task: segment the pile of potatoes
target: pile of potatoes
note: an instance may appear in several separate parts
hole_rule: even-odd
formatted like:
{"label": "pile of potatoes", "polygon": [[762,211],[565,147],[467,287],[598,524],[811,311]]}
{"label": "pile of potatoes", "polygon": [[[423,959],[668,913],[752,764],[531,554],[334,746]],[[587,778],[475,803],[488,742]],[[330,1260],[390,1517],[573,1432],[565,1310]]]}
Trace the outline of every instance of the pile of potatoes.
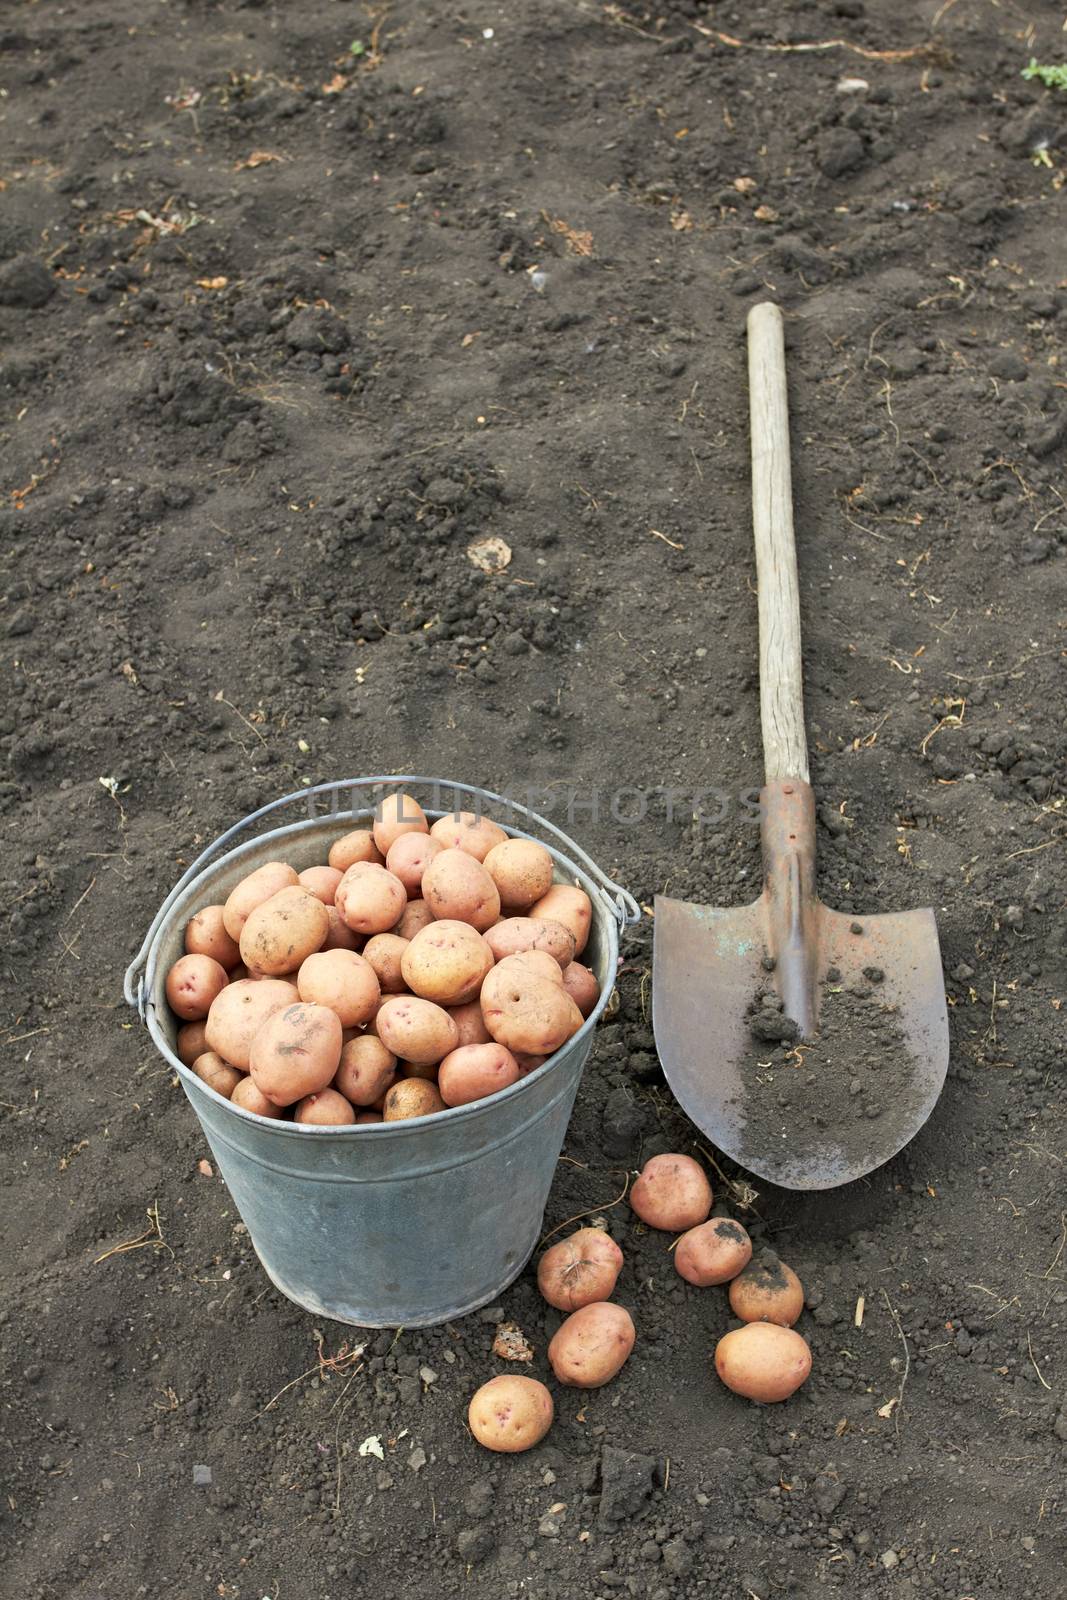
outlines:
{"label": "pile of potatoes", "polygon": [[397,792],[381,803],[371,828],[355,830],[334,841],[326,864],[297,871],[284,862],[269,862],[238,883],[224,903],[204,906],[185,929],[185,952],[166,974],[167,1001],[178,1019],[177,1054],[207,1085],[245,1111],[307,1125],[369,1124],[429,1115],[485,1098],[517,1082],[559,1050],[592,1013],[600,996],[597,978],[580,960],[590,932],[592,904],[583,889],[553,882],[553,859],[544,845],[510,836],[492,820],[470,813],[448,814],[431,825],[413,797]]}

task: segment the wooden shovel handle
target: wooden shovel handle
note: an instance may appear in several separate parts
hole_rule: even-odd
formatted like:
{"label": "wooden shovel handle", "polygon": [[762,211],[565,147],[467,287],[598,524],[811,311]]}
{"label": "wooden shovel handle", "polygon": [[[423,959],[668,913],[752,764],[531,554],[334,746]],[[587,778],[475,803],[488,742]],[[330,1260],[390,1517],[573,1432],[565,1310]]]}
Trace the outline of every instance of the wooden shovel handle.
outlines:
{"label": "wooden shovel handle", "polygon": [[802,657],[797,568],[793,521],[785,357],[782,315],[776,304],[764,303],[752,307],[747,320],[754,534],[757,563],[761,716],[766,782],[794,777],[808,783],[809,771],[804,723]]}

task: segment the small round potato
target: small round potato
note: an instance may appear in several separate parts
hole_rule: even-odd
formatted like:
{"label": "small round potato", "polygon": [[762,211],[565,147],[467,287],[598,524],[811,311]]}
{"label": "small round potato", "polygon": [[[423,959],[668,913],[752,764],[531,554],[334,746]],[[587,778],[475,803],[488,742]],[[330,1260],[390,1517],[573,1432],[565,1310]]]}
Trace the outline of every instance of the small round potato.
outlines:
{"label": "small round potato", "polygon": [[257,1034],[251,1046],[250,1071],[257,1086],[266,1097],[281,1106],[287,1106],[328,1086],[338,1070],[342,1045],[342,1028],[336,1013],[324,1006],[299,1002],[274,1014]]}
{"label": "small round potato", "polygon": [[354,950],[358,951],[362,942],[362,936],[356,934],[347,926],[336,907],[332,904],[326,908],[329,922],[326,938],[320,948],[324,951],[335,949]]}
{"label": "small round potato", "polygon": [[395,1082],[397,1059],[374,1034],[360,1034],[343,1044],[339,1065],[332,1084],[352,1104],[358,1107],[374,1106]]}
{"label": "small round potato", "polygon": [[554,869],[552,856],[544,846],[532,840],[510,838],[492,848],[485,859],[485,864],[498,888],[502,906],[513,912],[523,912],[550,891]]}
{"label": "small round potato", "polygon": [[385,865],[402,883],[409,897],[418,897],[425,868],[443,847],[440,841],[427,834],[416,832],[400,834],[390,847]]}
{"label": "small round potato", "polygon": [[243,1071],[248,1071],[252,1039],[276,1012],[298,1000],[299,996],[295,983],[277,979],[248,979],[231,984],[218,996],[209,1013],[205,1033],[206,1047],[217,1052],[223,1059]]}
{"label": "small round potato", "polygon": [[565,1320],[549,1343],[548,1358],[557,1379],[564,1385],[587,1388],[601,1387],[617,1375],[632,1351],[635,1340],[635,1330],[631,1316],[624,1308],[611,1302],[601,1301],[584,1305]]}
{"label": "small round potato", "polygon": [[333,905],[337,887],[344,875],[339,869],[329,866],[312,866],[298,873],[298,883],[328,907]]}
{"label": "small round potato", "polygon": [[190,920],[186,927],[184,941],[186,953],[208,955],[229,971],[239,960],[239,948],[237,942],[227,933],[223,919],[224,907],[221,903],[202,907]]}
{"label": "small round potato", "polygon": [[610,1300],[624,1261],[622,1251],[608,1233],[598,1228],[583,1228],[548,1249],[541,1258],[537,1273],[538,1289],[549,1305],[569,1313],[592,1303]]}
{"label": "small round potato", "polygon": [[256,907],[284,888],[296,885],[299,879],[296,871],[286,863],[268,862],[237,884],[226,900],[223,910],[223,918],[225,929],[232,939],[239,943],[242,930],[249,915]]}
{"label": "small round potato", "polygon": [[583,1019],[576,1005],[563,990],[561,981],[533,974],[523,967],[533,956],[548,960],[542,952],[528,952],[524,955],[509,957],[494,967],[483,985],[481,1000],[484,1021],[492,1037],[511,1051],[546,1056],[554,1053],[583,1025]]}
{"label": "small round potato", "polygon": [[544,1438],[552,1425],[555,1404],[547,1387],[537,1380],[514,1374],[502,1374],[490,1380],[476,1391],[469,1404],[468,1423],[472,1436],[485,1448],[498,1453],[517,1453],[532,1448]]}
{"label": "small round potato", "polygon": [[678,1274],[690,1283],[700,1287],[722,1284],[736,1277],[749,1262],[753,1247],[747,1231],[737,1222],[728,1218],[713,1218],[683,1233],[673,1252],[673,1261]]}
{"label": "small round potato", "polygon": [[422,895],[436,919],[446,919],[466,922],[482,933],[495,923],[500,913],[500,900],[494,881],[481,863],[460,848],[446,848],[434,857],[425,870],[422,881]]}
{"label": "small round potato", "polygon": [[786,1400],[805,1382],[811,1371],[811,1352],[805,1340],[792,1329],[765,1322],[754,1322],[728,1333],[719,1340],[715,1352],[715,1368],[722,1382],[734,1392],[759,1403],[774,1403]]}
{"label": "small round potato", "polygon": [[264,1096],[250,1076],[243,1076],[232,1092],[230,1099],[232,1104],[244,1110],[267,1118],[278,1119],[284,1116],[283,1109]]}
{"label": "small round potato", "polygon": [[683,1154],[670,1153],[654,1156],[648,1161],[630,1190],[629,1198],[631,1206],[639,1218],[651,1227],[674,1233],[686,1231],[705,1221],[709,1215],[713,1201],[712,1189],[703,1169],[695,1159]]}
{"label": "small round potato", "polygon": [[206,1035],[206,1021],[188,1022],[177,1030],[176,1053],[183,1064],[190,1067],[201,1054],[207,1050]]}
{"label": "small round potato", "polygon": [[355,1111],[347,1099],[334,1089],[327,1087],[298,1101],[294,1110],[294,1122],[307,1125],[354,1125],[356,1118]]}
{"label": "small round potato", "polygon": [[355,1027],[367,1021],[375,1012],[380,996],[379,983],[374,969],[362,955],[350,951],[333,950],[309,955],[299,969],[296,980],[301,1000],[327,1007],[337,1013],[343,1028]]}
{"label": "small round potato", "polygon": [[595,1008],[600,996],[600,987],[597,978],[589,968],[576,961],[571,961],[563,970],[563,987],[575,1002],[584,1017],[588,1018]]}
{"label": "small round potato", "polygon": [[392,1122],[436,1114],[446,1108],[435,1083],[419,1078],[407,1078],[397,1082],[389,1089],[384,1098],[382,1114],[384,1122]]}
{"label": "small round potato", "polygon": [[492,1043],[492,1037],[485,1025],[479,1000],[474,1000],[462,1005],[449,1007],[449,1012],[456,1024],[459,1036],[457,1048],[481,1044]]}
{"label": "small round potato", "polygon": [[543,951],[551,956],[563,970],[574,961],[575,941],[573,934],[559,922],[523,917],[510,917],[495,924],[487,930],[485,937],[498,961],[509,955],[535,950]]}
{"label": "small round potato", "polygon": [[443,1100],[447,1106],[458,1106],[485,1098],[517,1082],[521,1074],[517,1063],[507,1048],[495,1043],[457,1047],[441,1061],[438,1076],[438,1086]]}
{"label": "small round potato", "polygon": [[401,882],[383,866],[360,861],[347,870],[336,891],[335,904],[348,927],[358,933],[371,935],[387,931],[398,921],[406,903],[406,893]]}
{"label": "small round potato", "polygon": [[229,1099],[244,1075],[225,1061],[216,1052],[208,1051],[199,1056],[192,1064],[192,1071],[206,1084],[224,1098]]}
{"label": "small round potato", "polygon": [[386,932],[375,935],[366,942],[362,954],[375,971],[382,994],[400,993],[408,989],[402,971],[402,958],[408,946],[408,940],[392,932]]}
{"label": "small round potato", "polygon": [[408,988],[415,994],[446,1006],[468,1003],[479,995],[483,981],[494,964],[493,953],[486,939],[466,922],[444,919],[432,923],[414,936],[403,952],[401,963],[402,976]]}
{"label": "small round potato", "polygon": [[768,1249],[763,1249],[732,1281],[728,1290],[731,1308],[739,1319],[747,1323],[764,1322],[790,1328],[799,1318],[804,1306],[804,1290],[795,1272]]}
{"label": "small round potato", "polygon": [[184,1021],[196,1021],[206,1018],[215,998],[229,983],[228,975],[220,962],[206,955],[193,954],[180,957],[172,966],[167,974],[165,989],[168,1002],[175,1014]]}
{"label": "small round potato", "polygon": [[445,848],[460,848],[480,862],[484,861],[489,851],[507,839],[508,835],[499,825],[489,819],[470,812],[451,812],[437,819],[430,828],[431,836]]}
{"label": "small round potato", "polygon": [[375,844],[371,829],[358,829],[346,834],[334,842],[328,854],[328,865],[344,874],[349,867],[358,862],[370,862],[376,864],[383,864],[384,857]]}
{"label": "small round potato", "polygon": [[435,1065],[457,1046],[458,1031],[455,1023],[446,1010],[425,998],[404,995],[390,997],[383,1002],[374,1020],[375,1030],[382,1043],[400,1060],[418,1065]]}
{"label": "small round potato", "polygon": [[429,824],[418,802],[408,794],[398,791],[386,797],[377,809],[372,831],[374,843],[383,857],[387,857],[389,849],[398,837],[409,832],[429,833]]}
{"label": "small round potato", "polygon": [[433,912],[421,897],[409,901],[397,922],[390,931],[409,941],[421,929],[434,921]]}
{"label": "small round potato", "polygon": [[308,956],[321,948],[330,927],[327,907],[304,887],[297,885],[282,890],[258,906],[249,914],[240,937],[241,957],[250,971],[275,977],[283,976],[296,971]]}
{"label": "small round potato", "polygon": [[588,939],[592,916],[592,905],[589,897],[581,888],[555,883],[546,893],[531,906],[528,914],[532,917],[561,922],[575,937],[575,957],[581,956]]}

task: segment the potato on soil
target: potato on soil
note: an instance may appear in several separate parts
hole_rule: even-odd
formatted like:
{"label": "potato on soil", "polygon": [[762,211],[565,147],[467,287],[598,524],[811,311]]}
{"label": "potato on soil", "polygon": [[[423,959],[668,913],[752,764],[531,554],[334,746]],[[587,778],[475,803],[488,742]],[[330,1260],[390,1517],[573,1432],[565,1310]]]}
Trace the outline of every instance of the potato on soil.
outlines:
{"label": "potato on soil", "polygon": [[759,1403],[775,1403],[788,1399],[809,1377],[812,1362],[811,1353],[805,1340],[792,1329],[765,1322],[753,1322],[732,1331],[719,1340],[715,1352],[715,1365],[719,1378],[734,1392]]}
{"label": "potato on soil", "polygon": [[484,1021],[492,1037],[511,1051],[546,1056],[553,1053],[582,1026],[583,1019],[576,1005],[564,991],[560,981],[530,973],[523,967],[528,958],[535,955],[545,959],[543,952],[529,952],[525,955],[509,957],[492,969],[483,984],[481,1000]]}
{"label": "potato on soil", "polygon": [[493,1042],[492,1037],[485,1025],[479,1000],[473,1000],[465,1004],[447,1008],[458,1029],[458,1048]]}
{"label": "potato on soil", "polygon": [[192,1071],[205,1083],[216,1092],[228,1100],[244,1075],[225,1061],[215,1052],[208,1050],[195,1059],[192,1065]]}
{"label": "potato on soil", "polygon": [[274,1014],[254,1037],[250,1057],[250,1072],[256,1085],[266,1097],[281,1106],[287,1106],[328,1086],[336,1074],[342,1049],[342,1028],[336,1013],[324,1006],[297,1002]]}
{"label": "potato on soil", "polygon": [[468,1425],[475,1440],[485,1448],[500,1453],[517,1453],[531,1448],[543,1439],[551,1427],[555,1410],[552,1397],[545,1385],[534,1379],[512,1374],[502,1374],[488,1381],[472,1396],[468,1411]]}
{"label": "potato on soil", "polygon": [[368,940],[361,953],[374,970],[383,994],[404,992],[407,988],[402,971],[401,962],[409,941],[390,931],[375,935]]}
{"label": "potato on soil", "polygon": [[263,1095],[250,1076],[243,1076],[232,1092],[230,1098],[231,1104],[258,1115],[274,1119],[285,1117],[283,1109]]}
{"label": "potato on soil", "polygon": [[338,1126],[355,1124],[356,1113],[348,1100],[334,1089],[327,1087],[298,1101],[294,1110],[294,1122],[306,1125]]}
{"label": "potato on soil", "polygon": [[736,1316],[746,1323],[766,1322],[790,1328],[800,1316],[804,1305],[804,1290],[795,1272],[768,1249],[763,1249],[730,1284],[729,1294],[730,1305]]}
{"label": "potato on soil", "polygon": [[581,956],[588,939],[592,916],[592,906],[589,896],[580,888],[555,883],[546,893],[529,908],[528,915],[534,918],[560,922],[571,931],[575,939],[575,956]]}
{"label": "potato on soil", "polygon": [[609,1234],[599,1228],[584,1228],[548,1248],[542,1256],[537,1271],[538,1289],[549,1305],[566,1312],[573,1312],[589,1304],[610,1300],[624,1259],[622,1251]]}
{"label": "potato on soil", "polygon": [[329,918],[326,906],[305,888],[297,885],[282,890],[259,905],[248,916],[240,937],[240,951],[242,959],[250,971],[274,977],[283,976],[296,971],[307,957],[321,948],[329,929]]}
{"label": "potato on soil", "polygon": [[467,1003],[479,996],[484,978],[494,964],[493,952],[485,938],[466,922],[444,919],[432,923],[415,935],[402,952],[401,973],[408,988],[415,994],[444,1006]]}
{"label": "potato on soil", "polygon": [[360,1034],[343,1044],[338,1069],[331,1085],[357,1107],[373,1106],[392,1085],[396,1076],[397,1059],[374,1034]]}
{"label": "potato on soil", "polygon": [[223,904],[213,904],[202,908],[192,916],[185,929],[184,944],[186,953],[210,956],[228,971],[239,961],[239,949],[237,941],[230,936],[223,921],[224,909]]}
{"label": "potato on soil", "polygon": [[430,834],[444,848],[460,848],[480,862],[484,861],[489,851],[509,838],[503,828],[489,819],[470,812],[448,813],[438,819],[431,825]]}
{"label": "potato on soil", "polygon": [[709,1215],[713,1201],[712,1189],[703,1169],[696,1160],[686,1155],[673,1153],[654,1156],[647,1162],[630,1190],[629,1198],[631,1206],[640,1219],[652,1227],[674,1233],[686,1231],[705,1221]]}
{"label": "potato on soil", "polygon": [[422,1078],[407,1078],[397,1082],[386,1093],[383,1104],[382,1114],[384,1122],[393,1122],[435,1114],[445,1109],[445,1105],[435,1084]]}
{"label": "potato on soil", "polygon": [[224,905],[223,918],[225,929],[232,939],[238,943],[247,918],[256,907],[284,888],[296,885],[299,879],[296,871],[286,863],[268,862],[239,882],[231,892]]}
{"label": "potato on soil", "polygon": [[390,931],[408,941],[420,930],[434,921],[433,912],[421,897],[409,901],[399,919]]}
{"label": "potato on soil", "polygon": [[374,1020],[375,1031],[383,1044],[402,1061],[423,1065],[435,1065],[458,1044],[458,1030],[447,1010],[424,998],[404,995],[390,997],[383,1002]]}
{"label": "potato on soil", "polygon": [[435,918],[462,921],[483,932],[495,923],[500,913],[499,895],[492,878],[480,862],[459,848],[448,848],[440,851],[427,866],[422,878],[422,896]]}
{"label": "potato on soil", "polygon": [[312,866],[298,873],[298,883],[328,907],[334,904],[336,890],[344,874],[339,869],[328,866]]}
{"label": "potato on soil", "polygon": [[228,986],[229,980],[227,973],[220,963],[207,955],[193,954],[180,957],[171,967],[166,977],[165,992],[172,1011],[184,1021],[197,1021],[206,1018],[213,1002],[221,991]]}
{"label": "potato on soil", "polygon": [[400,880],[383,866],[359,861],[346,871],[336,891],[335,905],[348,927],[356,933],[374,935],[391,929],[400,917],[406,904],[406,893]]}
{"label": "potato on soil", "polygon": [[344,1028],[360,1025],[374,1015],[380,998],[379,982],[373,967],[362,955],[350,951],[334,950],[310,954],[302,964],[297,974],[297,984],[301,1000],[327,1007],[335,1012]]}
{"label": "potato on soil", "polygon": [[420,805],[411,795],[398,791],[385,798],[378,808],[372,830],[374,843],[382,856],[386,857],[390,848],[397,838],[408,832],[429,833],[429,825]]}
{"label": "potato on soil", "polygon": [[575,949],[574,935],[560,923],[527,917],[510,917],[496,923],[486,931],[485,937],[497,961],[507,956],[531,950],[543,951],[554,959],[562,970],[572,963]]}
{"label": "potato on soil", "polygon": [[563,988],[576,1003],[584,1018],[588,1018],[595,1008],[600,996],[600,987],[597,978],[589,968],[576,961],[572,961],[563,970]]}
{"label": "potato on soil", "polygon": [[413,832],[400,835],[390,847],[385,865],[402,883],[409,897],[418,897],[424,872],[429,863],[443,848],[441,842],[428,834]]}
{"label": "potato on soil", "polygon": [[331,905],[327,907],[329,923],[326,937],[321,947],[323,951],[334,949],[341,949],[358,951],[363,941],[361,936],[353,932],[345,923],[335,905]]}
{"label": "potato on soil", "polygon": [[328,854],[328,865],[344,874],[349,867],[358,862],[369,862],[381,865],[385,859],[374,843],[371,829],[358,829],[346,834],[334,842]]}
{"label": "potato on soil", "polygon": [[747,1231],[736,1221],[722,1217],[708,1220],[683,1234],[672,1253],[674,1265],[680,1276],[690,1283],[700,1287],[722,1284],[736,1277],[749,1262],[753,1247]]}
{"label": "potato on soil", "polygon": [[511,911],[524,911],[549,892],[553,881],[554,866],[552,857],[546,848],[535,841],[509,838],[493,847],[485,858],[485,865],[497,886],[502,906]]}
{"label": "potato on soil", "polygon": [[176,1045],[176,1053],[183,1064],[191,1067],[197,1058],[207,1050],[206,1034],[206,1021],[202,1020],[185,1024],[177,1030]]}
{"label": "potato on soil", "polygon": [[518,1063],[506,1048],[495,1043],[458,1047],[441,1061],[438,1073],[438,1086],[445,1105],[456,1106],[477,1101],[508,1087],[520,1078]]}
{"label": "potato on soil", "polygon": [[217,997],[208,1015],[205,1036],[206,1047],[216,1052],[227,1062],[244,1071],[248,1070],[252,1039],[276,1012],[298,1000],[299,994],[295,983],[277,979],[248,980],[232,983]]}
{"label": "potato on soil", "polygon": [[615,1377],[631,1353],[635,1340],[634,1323],[626,1309],[611,1302],[601,1301],[584,1305],[565,1320],[549,1343],[548,1358],[557,1379],[564,1385],[587,1388],[601,1387]]}

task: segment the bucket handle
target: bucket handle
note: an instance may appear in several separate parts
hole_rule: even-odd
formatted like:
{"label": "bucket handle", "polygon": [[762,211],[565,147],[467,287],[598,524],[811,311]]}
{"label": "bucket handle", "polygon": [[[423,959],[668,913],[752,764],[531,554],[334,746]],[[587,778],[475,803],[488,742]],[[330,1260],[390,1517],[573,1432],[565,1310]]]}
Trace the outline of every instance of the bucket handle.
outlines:
{"label": "bucket handle", "polygon": [[620,930],[641,920],[641,909],[631,894],[606,876],[593,860],[552,822],[515,800],[482,788],[440,778],[408,775],[383,775],[334,781],[308,787],[268,802],[223,832],[199,854],[170,891],[154,917],[140,949],[124,975],[124,998],[144,1019],[145,1001],[142,972],[156,935],[174,903],[203,868],[252,825],[276,811],[300,802],[306,804],[310,817],[319,814],[311,802],[314,796],[382,786],[433,786],[439,799],[443,791],[450,791],[454,802],[448,809],[457,810],[459,794],[495,802],[519,814],[560,841],[608,894]]}

